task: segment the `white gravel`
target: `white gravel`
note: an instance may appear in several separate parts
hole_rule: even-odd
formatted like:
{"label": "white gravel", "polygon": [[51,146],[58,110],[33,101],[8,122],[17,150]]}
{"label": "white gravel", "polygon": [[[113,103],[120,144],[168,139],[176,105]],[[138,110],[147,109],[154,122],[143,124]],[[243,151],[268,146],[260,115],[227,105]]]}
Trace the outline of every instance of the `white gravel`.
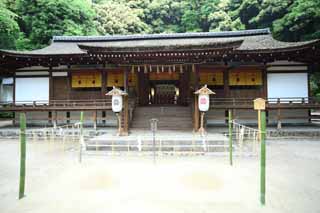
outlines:
{"label": "white gravel", "polygon": [[33,142],[27,145],[27,160],[26,197],[18,201],[19,151],[19,145],[17,141],[0,140],[0,213],[7,213],[19,212],[46,213],[74,212],[78,213],[111,212],[184,212],[188,213],[201,212],[281,212],[300,213],[305,212],[312,213],[320,212],[320,141],[271,141],[267,147],[267,183],[266,206],[262,207],[259,202],[259,157],[250,157],[236,158],[234,167],[229,167],[227,156],[214,156],[164,157],[157,160],[157,165],[152,165],[152,156],[123,156],[119,157],[103,156],[85,156],[82,163],[78,163],[78,151],[69,151],[63,152],[62,147],[56,144],[40,143]]}

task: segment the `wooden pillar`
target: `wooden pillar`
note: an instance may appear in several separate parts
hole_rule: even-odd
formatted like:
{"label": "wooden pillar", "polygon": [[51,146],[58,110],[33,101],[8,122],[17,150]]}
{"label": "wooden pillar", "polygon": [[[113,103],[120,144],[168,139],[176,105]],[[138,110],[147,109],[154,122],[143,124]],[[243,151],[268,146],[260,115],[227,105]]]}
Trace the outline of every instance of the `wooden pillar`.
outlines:
{"label": "wooden pillar", "polygon": [[[262,69],[262,78],[263,84],[262,95],[264,99],[268,101],[268,92],[267,77],[267,67],[265,64]],[[267,109],[265,111],[266,115],[266,119],[267,125],[269,120],[268,117],[269,114]],[[280,129],[281,127],[281,120],[280,122]],[[280,112],[279,110],[279,114],[280,116]],[[278,124],[279,126],[279,123]]]}
{"label": "wooden pillar", "polygon": [[128,93],[129,85],[129,77],[128,74],[129,76],[129,71],[127,67],[124,71],[124,91]]}
{"label": "wooden pillar", "polygon": [[224,70],[223,74],[224,90],[224,98],[229,98],[230,96],[229,81],[229,71],[230,69],[228,68]]}
{"label": "wooden pillar", "polygon": [[199,128],[200,112],[199,113],[198,102],[198,95],[194,95],[194,131],[197,132]]}
{"label": "wooden pillar", "polygon": [[[52,71],[52,67],[50,67],[49,70],[49,103],[47,104],[51,105],[51,103],[54,98],[54,87],[53,80]],[[52,121],[54,122],[51,122],[53,125],[55,129],[57,125],[56,121]],[[50,117],[50,112],[48,112],[48,117]],[[51,119],[52,117],[52,112],[51,114]]]}
{"label": "wooden pillar", "polygon": [[267,91],[268,87],[267,82],[267,67],[265,66],[263,66],[262,71],[262,78],[263,82],[262,95],[264,97],[261,97],[267,100]]}
{"label": "wooden pillar", "polygon": [[105,70],[101,71],[101,98],[103,99],[107,97],[105,95],[107,91],[106,87],[107,79],[107,74]]}
{"label": "wooden pillar", "polygon": [[[198,105],[198,95],[194,95],[194,120],[193,118],[194,126],[194,131],[197,132],[199,128],[200,116]],[[199,89],[199,67],[196,65],[192,65],[196,67],[194,67],[195,80],[195,84],[194,86],[195,90],[194,92]]]}
{"label": "wooden pillar", "polygon": [[[16,72],[14,72],[13,77],[13,105],[15,105],[16,101]],[[12,123],[14,127],[16,124],[16,112],[13,112],[13,118]]]}
{"label": "wooden pillar", "polygon": [[71,91],[72,89],[71,84],[72,78],[71,80],[72,77],[71,76],[70,67],[68,67],[67,76],[67,89],[68,87],[67,96],[69,101],[71,97]]}
{"label": "wooden pillar", "polygon": [[123,118],[123,135],[128,135],[129,129],[129,108],[128,99],[129,101],[128,95],[127,95],[123,97],[124,101],[124,106],[122,114]]}
{"label": "wooden pillar", "polygon": [[148,74],[145,74],[143,69],[142,68],[140,72],[138,72],[139,91],[139,105],[148,105],[149,86],[148,85]]}
{"label": "wooden pillar", "polygon": [[[124,135],[128,135],[129,127],[129,99],[128,95],[127,95],[123,97],[124,101],[124,106],[122,115],[123,115],[123,133]],[[128,93],[129,87],[129,70],[127,67],[124,71],[124,91]]]}
{"label": "wooden pillar", "polygon": [[[228,68],[224,70],[223,75],[224,92],[224,98],[230,98],[230,94],[229,81],[229,72],[230,68]],[[229,122],[228,121],[228,116],[230,109],[225,111],[225,117],[226,115],[225,123]],[[233,110],[231,110],[231,113],[233,113]]]}
{"label": "wooden pillar", "polygon": [[52,71],[52,67],[50,67],[49,74],[49,105],[54,98],[54,87],[53,78]]}
{"label": "wooden pillar", "polygon": [[[314,64],[310,65],[308,67],[308,72],[307,76],[308,75],[307,79],[308,83],[308,103],[310,103],[310,101],[313,101],[309,98],[313,96],[311,92],[311,81],[310,76],[311,78],[311,73],[316,71],[316,69],[314,65]],[[311,109],[308,109],[308,123],[311,123]]]}
{"label": "wooden pillar", "polygon": [[195,83],[194,88],[195,86],[195,91],[199,89],[199,77],[200,79],[199,74],[199,66],[195,65],[192,65],[196,67],[194,67],[195,77]]}

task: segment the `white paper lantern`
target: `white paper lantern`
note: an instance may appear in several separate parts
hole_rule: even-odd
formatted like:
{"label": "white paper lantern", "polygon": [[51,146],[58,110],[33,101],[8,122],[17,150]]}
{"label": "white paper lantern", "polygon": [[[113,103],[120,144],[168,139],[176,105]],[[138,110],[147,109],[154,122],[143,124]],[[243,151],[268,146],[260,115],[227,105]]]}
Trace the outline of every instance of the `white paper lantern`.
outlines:
{"label": "white paper lantern", "polygon": [[113,112],[118,113],[122,111],[123,103],[123,97],[120,95],[113,95],[112,98],[112,108]]}
{"label": "white paper lantern", "polygon": [[199,110],[203,112],[205,112],[209,110],[209,102],[210,104],[209,95],[207,94],[200,94],[198,98],[198,102]]}

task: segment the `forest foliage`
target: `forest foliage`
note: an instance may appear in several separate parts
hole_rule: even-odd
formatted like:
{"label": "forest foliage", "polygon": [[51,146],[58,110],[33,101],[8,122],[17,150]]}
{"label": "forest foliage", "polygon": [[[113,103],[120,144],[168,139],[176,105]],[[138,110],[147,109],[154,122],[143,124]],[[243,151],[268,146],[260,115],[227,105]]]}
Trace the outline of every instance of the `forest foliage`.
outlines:
{"label": "forest foliage", "polygon": [[[54,35],[102,35],[152,33],[199,32],[241,30],[246,29],[269,28],[276,39],[284,41],[299,41],[320,38],[320,0],[0,0],[0,49],[30,50],[47,46]],[[313,86],[320,94],[320,77],[315,77]]]}
{"label": "forest foliage", "polygon": [[54,35],[106,35],[121,34],[154,33],[193,32],[223,31],[262,28],[270,28],[276,38],[285,41],[296,41],[320,38],[320,0],[0,0],[0,49],[34,49],[46,46]]}

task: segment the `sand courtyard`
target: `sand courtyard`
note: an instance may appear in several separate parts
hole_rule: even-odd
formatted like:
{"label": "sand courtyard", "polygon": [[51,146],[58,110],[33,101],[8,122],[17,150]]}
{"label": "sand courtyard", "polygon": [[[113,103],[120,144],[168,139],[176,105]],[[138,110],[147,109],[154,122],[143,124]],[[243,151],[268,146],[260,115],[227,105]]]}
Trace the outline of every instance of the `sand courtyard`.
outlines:
{"label": "sand courtyard", "polygon": [[101,156],[90,156],[84,155],[80,164],[77,151],[71,145],[64,151],[59,143],[52,144],[41,142],[28,142],[27,147],[26,194],[22,200],[18,200],[19,164],[19,145],[18,140],[2,140],[0,142],[0,212],[8,213],[29,212],[75,212],[79,213],[84,212],[247,212],[320,212],[320,206],[318,202],[320,198],[320,144],[318,140],[273,140],[267,142],[267,173],[266,206],[262,207],[259,202],[259,156],[251,156],[235,157],[233,167],[229,166],[227,155],[215,156],[166,156],[158,157],[155,166],[151,156],[128,155],[124,154],[113,156],[101,154]]}

